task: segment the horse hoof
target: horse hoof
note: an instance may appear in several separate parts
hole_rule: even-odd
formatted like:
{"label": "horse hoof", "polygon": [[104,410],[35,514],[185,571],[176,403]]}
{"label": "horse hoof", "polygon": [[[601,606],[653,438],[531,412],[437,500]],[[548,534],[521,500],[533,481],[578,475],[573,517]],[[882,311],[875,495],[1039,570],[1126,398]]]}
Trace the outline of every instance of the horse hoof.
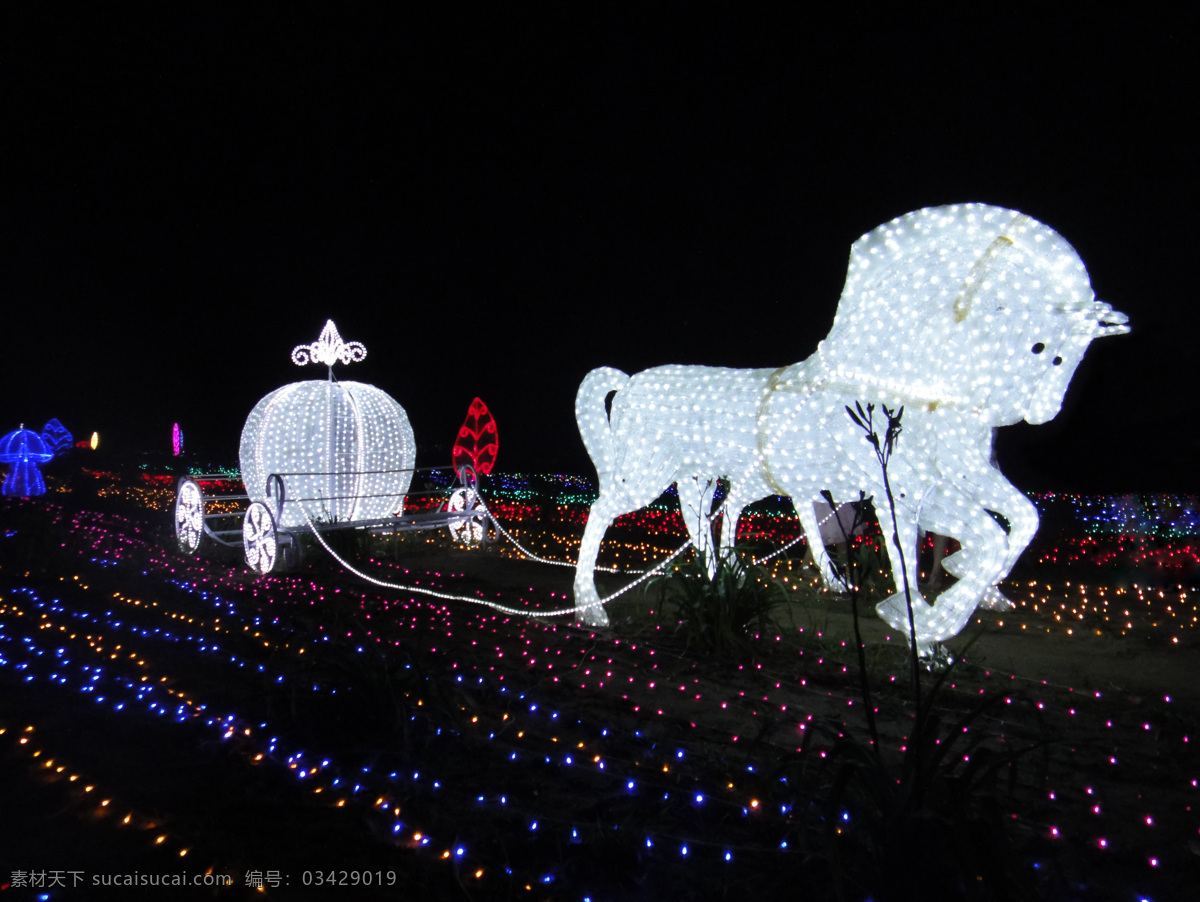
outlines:
{"label": "horse hoof", "polygon": [[935,642],[927,644],[918,643],[918,661],[929,673],[942,673],[951,667],[954,662],[954,658],[948,648],[940,643]]}
{"label": "horse hoof", "polygon": [[609,626],[610,622],[601,602],[597,599],[581,607],[577,607],[576,616],[576,622],[582,626],[592,628]]}
{"label": "horse hoof", "polygon": [[995,585],[985,590],[979,602],[979,607],[983,609],[1002,612],[1013,610],[1015,606]]}
{"label": "horse hoof", "polygon": [[962,578],[970,569],[969,558],[964,551],[959,551],[942,559],[941,564],[941,568],[948,574],[956,578]]}

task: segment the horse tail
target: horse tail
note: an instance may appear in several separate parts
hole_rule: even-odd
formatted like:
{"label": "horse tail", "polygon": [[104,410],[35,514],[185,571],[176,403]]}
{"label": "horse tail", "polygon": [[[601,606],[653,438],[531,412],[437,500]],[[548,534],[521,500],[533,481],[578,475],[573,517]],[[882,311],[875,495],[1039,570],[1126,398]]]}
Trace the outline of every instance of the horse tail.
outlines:
{"label": "horse tail", "polygon": [[601,367],[591,371],[586,375],[577,392],[575,410],[578,427],[585,447],[596,469],[601,493],[613,474],[616,463],[614,441],[606,401],[609,393],[623,389],[631,379],[626,373],[611,367]]}

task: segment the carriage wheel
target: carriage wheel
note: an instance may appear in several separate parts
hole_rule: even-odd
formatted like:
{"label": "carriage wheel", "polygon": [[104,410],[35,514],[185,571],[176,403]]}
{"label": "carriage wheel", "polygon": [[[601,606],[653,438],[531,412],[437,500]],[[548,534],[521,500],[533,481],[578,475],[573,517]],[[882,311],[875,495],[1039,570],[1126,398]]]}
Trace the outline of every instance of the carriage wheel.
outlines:
{"label": "carriage wheel", "polygon": [[447,526],[454,541],[464,544],[475,545],[483,541],[485,532],[482,500],[473,488],[459,488],[452,493],[446,505],[447,512],[452,513],[464,512],[469,513],[479,512],[478,516],[467,519],[457,520]]}
{"label": "carriage wheel", "polygon": [[204,506],[202,490],[194,479],[182,479],[179,484],[175,508],[175,532],[180,549],[187,554],[197,554],[203,536],[204,518]]}
{"label": "carriage wheel", "polygon": [[243,524],[243,541],[246,564],[258,574],[267,575],[274,567],[277,556],[278,545],[276,525],[270,510],[266,505],[260,502],[253,502],[247,510]]}

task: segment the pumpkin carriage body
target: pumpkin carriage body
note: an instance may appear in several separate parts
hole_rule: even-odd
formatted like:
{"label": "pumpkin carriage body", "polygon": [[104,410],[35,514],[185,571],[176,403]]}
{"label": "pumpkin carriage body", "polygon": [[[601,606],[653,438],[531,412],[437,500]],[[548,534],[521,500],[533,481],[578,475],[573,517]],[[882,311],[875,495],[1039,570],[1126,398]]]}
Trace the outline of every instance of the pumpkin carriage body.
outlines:
{"label": "pumpkin carriage body", "polygon": [[[402,514],[415,462],[415,439],[405,410],[385,392],[371,385],[350,381],[312,380],[288,384],[266,395],[251,411],[242,430],[239,455],[242,478],[251,501],[264,503],[278,512],[280,527],[301,527],[308,521],[331,524],[379,520]],[[267,483],[274,473],[282,477],[283,503]]]}

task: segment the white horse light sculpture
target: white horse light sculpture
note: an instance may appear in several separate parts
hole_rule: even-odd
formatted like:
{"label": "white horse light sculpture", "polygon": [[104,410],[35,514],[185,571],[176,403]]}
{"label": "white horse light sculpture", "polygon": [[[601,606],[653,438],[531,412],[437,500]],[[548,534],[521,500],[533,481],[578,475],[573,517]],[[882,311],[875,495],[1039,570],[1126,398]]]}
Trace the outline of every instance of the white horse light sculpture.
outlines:
{"label": "white horse light sculpture", "polygon": [[[672,483],[699,488],[699,509],[706,504],[705,486],[719,475],[730,483],[722,545],[730,545],[742,507],[769,494],[791,496],[807,536],[821,534],[812,503],[826,489],[841,501],[857,498],[859,490],[883,498],[882,473],[864,433],[845,413],[856,402],[904,406],[903,434],[889,465],[902,548],[915,552],[918,527],[957,538],[964,549],[946,562],[959,580],[931,606],[923,601],[910,573],[918,644],[924,648],[958,634],[979,603],[1003,603],[994,585],[1005,577],[1037,528],[1035,508],[991,463],[992,429],[1022,420],[1041,424],[1057,414],[1072,375],[1092,338],[1126,332],[1126,317],[1094,299],[1085,269],[1074,250],[1053,230],[1013,210],[968,204],[915,211],[868,233],[852,246],[848,276],[831,333],[811,358],[779,369],[740,370],[694,366],[662,366],[630,377],[614,368],[600,368],[586,375],[577,395],[576,414],[581,434],[599,475],[599,494],[585,526],[574,585],[577,616],[591,626],[608,623],[592,576],[602,540],[615,517],[648,505]],[[880,616],[907,633],[907,608],[901,591],[878,606]],[[702,527],[686,516],[694,543],[703,548]],[[814,555],[830,580],[825,550],[814,541]],[[887,536],[892,522],[884,504],[876,504]],[[1001,513],[1011,524],[1007,534],[987,511]],[[614,391],[609,414],[604,399]]]}

